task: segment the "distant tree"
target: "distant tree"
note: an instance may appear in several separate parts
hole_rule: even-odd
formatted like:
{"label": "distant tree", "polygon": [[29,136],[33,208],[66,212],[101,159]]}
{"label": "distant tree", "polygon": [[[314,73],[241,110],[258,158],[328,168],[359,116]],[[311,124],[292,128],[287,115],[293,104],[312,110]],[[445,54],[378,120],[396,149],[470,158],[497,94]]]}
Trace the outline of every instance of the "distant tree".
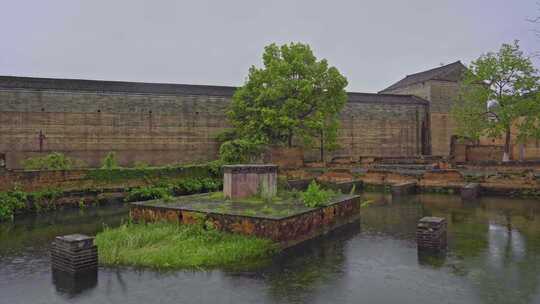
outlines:
{"label": "distant tree", "polygon": [[338,127],[338,116],[347,100],[345,89],[348,80],[334,67],[330,67],[325,59],[317,60],[309,46],[301,43],[293,43],[280,46],[273,44],[266,46],[263,55],[263,68],[252,66],[249,70],[248,78],[245,84],[236,90],[228,116],[234,127],[237,137],[258,145],[265,144],[292,146],[297,139],[305,144],[311,144],[316,139],[321,137],[328,142],[324,146],[333,147]]}
{"label": "distant tree", "polygon": [[529,58],[524,56],[520,49],[517,40],[512,44],[503,44],[497,53],[490,52],[481,56],[476,60],[472,62],[461,83],[461,92],[460,97],[453,107],[451,113],[457,124],[457,135],[477,140],[482,136],[486,136],[490,138],[497,138],[504,137],[504,152],[503,161],[508,161],[509,157],[511,141],[511,128],[516,127],[518,141],[523,141],[531,137],[540,137],[540,101],[538,91],[538,72]]}

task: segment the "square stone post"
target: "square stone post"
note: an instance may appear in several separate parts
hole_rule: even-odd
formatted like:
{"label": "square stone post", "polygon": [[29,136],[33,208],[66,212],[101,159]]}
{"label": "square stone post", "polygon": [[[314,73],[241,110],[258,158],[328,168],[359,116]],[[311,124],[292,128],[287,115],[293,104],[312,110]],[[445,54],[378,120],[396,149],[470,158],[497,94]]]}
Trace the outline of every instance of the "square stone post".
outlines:
{"label": "square stone post", "polygon": [[224,196],[231,199],[250,197],[259,194],[265,198],[269,198],[277,194],[277,166],[272,164],[247,164],[245,165],[229,165],[223,166],[224,172],[224,184],[223,188]]}

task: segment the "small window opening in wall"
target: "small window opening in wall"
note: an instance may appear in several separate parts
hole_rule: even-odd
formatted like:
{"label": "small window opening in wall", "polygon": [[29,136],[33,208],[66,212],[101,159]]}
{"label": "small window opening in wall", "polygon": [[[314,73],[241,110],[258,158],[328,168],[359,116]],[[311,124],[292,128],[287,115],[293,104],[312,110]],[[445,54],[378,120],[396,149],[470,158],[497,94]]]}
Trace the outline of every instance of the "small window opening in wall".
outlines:
{"label": "small window opening in wall", "polygon": [[43,108],[41,108],[41,111],[44,112],[46,110]]}
{"label": "small window opening in wall", "polygon": [[96,111],[99,113],[102,111],[99,109]]}
{"label": "small window opening in wall", "polygon": [[152,114],[152,110],[149,110],[149,114]]}

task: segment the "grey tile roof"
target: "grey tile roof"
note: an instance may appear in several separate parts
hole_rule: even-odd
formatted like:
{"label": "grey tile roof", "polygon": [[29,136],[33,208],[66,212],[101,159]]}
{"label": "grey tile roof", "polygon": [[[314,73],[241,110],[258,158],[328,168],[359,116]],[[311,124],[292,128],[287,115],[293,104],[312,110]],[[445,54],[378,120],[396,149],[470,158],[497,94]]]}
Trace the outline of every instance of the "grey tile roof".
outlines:
{"label": "grey tile roof", "polygon": [[130,82],[74,79],[41,78],[27,77],[5,76],[0,76],[0,88],[22,89],[76,91],[101,92],[132,93],[164,94],[169,95],[199,95],[222,96],[232,96],[236,88],[225,86],[193,85],[179,84]]}
{"label": "grey tile roof", "polygon": [[[98,92],[153,94],[180,95],[197,95],[220,96],[231,97],[237,87],[201,85],[173,84],[112,81],[92,80],[48,78],[20,77],[12,76],[0,76],[0,89],[20,89],[43,90],[77,91]],[[428,101],[418,97],[409,95],[364,93],[348,92],[348,102],[361,103],[407,104],[428,104]]]}
{"label": "grey tile roof", "polygon": [[357,103],[373,103],[396,104],[415,104],[428,105],[429,101],[413,95],[391,94],[387,94],[381,93],[377,94],[373,93],[348,93],[348,102]]}
{"label": "grey tile roof", "polygon": [[408,75],[404,78],[379,92],[382,93],[414,84],[424,82],[430,80],[438,80],[457,81],[460,76],[462,72],[466,67],[459,60],[450,64],[435,68],[425,71],[413,74]]}

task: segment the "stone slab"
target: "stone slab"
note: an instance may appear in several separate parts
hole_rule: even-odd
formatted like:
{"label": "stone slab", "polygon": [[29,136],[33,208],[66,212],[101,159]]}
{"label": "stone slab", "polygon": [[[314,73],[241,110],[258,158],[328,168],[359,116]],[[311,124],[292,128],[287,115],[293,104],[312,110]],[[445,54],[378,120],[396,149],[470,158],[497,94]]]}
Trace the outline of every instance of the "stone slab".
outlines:
{"label": "stone slab", "polygon": [[417,182],[404,182],[402,183],[398,183],[391,186],[391,191],[392,195],[397,195],[395,196],[414,194],[416,191]]}
{"label": "stone slab", "polygon": [[478,198],[480,194],[480,184],[476,183],[468,183],[461,188],[461,198],[465,200],[470,200]]}

